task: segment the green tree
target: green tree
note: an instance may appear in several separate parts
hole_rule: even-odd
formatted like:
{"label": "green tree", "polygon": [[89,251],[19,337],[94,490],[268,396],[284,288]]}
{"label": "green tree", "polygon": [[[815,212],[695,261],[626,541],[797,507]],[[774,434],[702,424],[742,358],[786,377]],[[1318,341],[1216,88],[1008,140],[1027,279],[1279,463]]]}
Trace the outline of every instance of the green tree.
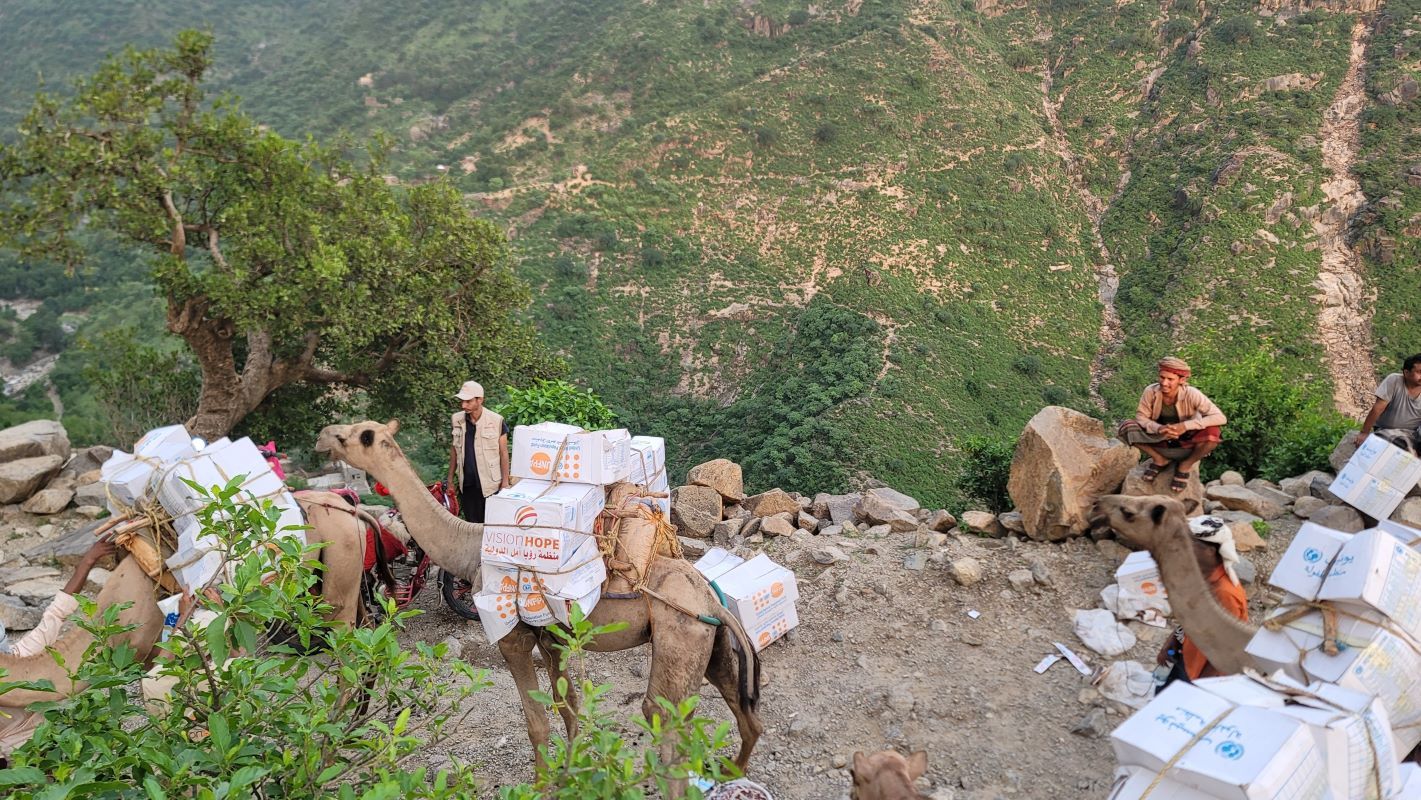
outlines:
{"label": "green tree", "polygon": [[75,266],[85,254],[75,237],[92,229],[107,230],[159,257],[152,276],[167,306],[167,328],[186,342],[202,376],[201,392],[189,428],[202,437],[222,436],[281,387],[303,383],[368,390],[373,413],[411,411],[432,419],[443,409],[446,391],[472,372],[504,380],[555,373],[557,366],[516,312],[528,303],[528,290],[508,270],[506,240],[493,224],[473,217],[452,185],[442,181],[408,189],[388,185],[382,175],[382,146],[358,149],[344,143],[294,142],[262,128],[228,100],[208,101],[202,84],[212,64],[210,35],[185,30],[170,49],[132,50],[108,59],[66,99],[41,93],[21,126],[21,136],[0,151],[0,244]]}

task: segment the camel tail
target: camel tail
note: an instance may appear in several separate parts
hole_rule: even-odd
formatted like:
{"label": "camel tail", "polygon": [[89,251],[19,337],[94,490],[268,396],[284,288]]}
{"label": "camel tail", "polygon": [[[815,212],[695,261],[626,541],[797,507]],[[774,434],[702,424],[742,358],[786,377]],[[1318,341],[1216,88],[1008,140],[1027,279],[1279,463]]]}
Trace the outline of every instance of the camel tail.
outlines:
{"label": "camel tail", "polygon": [[719,618],[738,663],[739,703],[741,710],[747,714],[757,713],[760,697],[761,675],[761,662],[752,642],[738,619],[727,610],[722,609]]}

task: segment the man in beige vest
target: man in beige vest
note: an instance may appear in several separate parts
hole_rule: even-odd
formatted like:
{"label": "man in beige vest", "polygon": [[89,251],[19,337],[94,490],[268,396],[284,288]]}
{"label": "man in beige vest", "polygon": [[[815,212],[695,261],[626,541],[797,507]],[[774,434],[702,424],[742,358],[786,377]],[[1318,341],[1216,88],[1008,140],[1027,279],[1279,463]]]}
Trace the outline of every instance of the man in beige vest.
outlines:
{"label": "man in beige vest", "polygon": [[509,470],[508,425],[500,415],[484,407],[484,389],[477,381],[466,381],[455,396],[461,401],[461,411],[454,413],[451,418],[452,442],[448,475],[449,485],[457,490],[463,518],[471,522],[484,522],[485,498],[510,485]]}

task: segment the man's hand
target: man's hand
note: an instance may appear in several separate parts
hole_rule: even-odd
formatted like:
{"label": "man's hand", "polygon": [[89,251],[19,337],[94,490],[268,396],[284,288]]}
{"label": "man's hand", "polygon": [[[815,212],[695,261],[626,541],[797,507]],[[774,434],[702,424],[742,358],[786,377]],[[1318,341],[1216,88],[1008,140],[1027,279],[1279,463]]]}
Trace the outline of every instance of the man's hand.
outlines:
{"label": "man's hand", "polygon": [[507,489],[511,487],[510,477],[503,477],[500,483],[500,490]]}
{"label": "man's hand", "polygon": [[1370,434],[1370,432],[1361,432],[1354,440],[1354,446],[1360,447],[1368,437]]}
{"label": "man's hand", "polygon": [[96,541],[81,558],[91,566],[108,557],[114,556],[117,550],[116,546],[111,539],[102,539]]}
{"label": "man's hand", "polygon": [[1177,438],[1183,435],[1186,431],[1182,423],[1174,423],[1165,425],[1161,429],[1161,433],[1170,438]]}

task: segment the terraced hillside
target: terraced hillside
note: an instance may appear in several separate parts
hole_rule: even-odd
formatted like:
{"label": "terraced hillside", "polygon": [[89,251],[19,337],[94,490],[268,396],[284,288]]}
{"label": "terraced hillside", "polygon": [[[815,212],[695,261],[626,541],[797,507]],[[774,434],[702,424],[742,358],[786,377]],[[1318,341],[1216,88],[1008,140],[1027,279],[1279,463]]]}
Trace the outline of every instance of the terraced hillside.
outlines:
{"label": "terraced hillside", "polygon": [[1411,315],[1421,203],[1416,86],[1420,0],[1315,3],[1058,0],[1050,2],[858,0],[559,0],[102,4],[25,0],[0,9],[0,74],[11,77],[0,110],[13,120],[39,67],[49,80],[90,67],[97,52],[125,41],[158,45],[175,27],[209,24],[218,36],[220,84],[244,97],[247,110],[287,134],[386,131],[395,145],[392,180],[452,180],[510,232],[544,337],[635,427],[668,435],[677,467],[714,453],[742,460],[753,484],[817,490],[872,476],[936,502],[952,500],[946,470],[967,434],[1012,434],[1045,402],[1111,415],[1127,411],[1161,351],[1180,349],[1220,369],[1263,350],[1346,411],[1356,409],[1378,368],[1421,346]]}

